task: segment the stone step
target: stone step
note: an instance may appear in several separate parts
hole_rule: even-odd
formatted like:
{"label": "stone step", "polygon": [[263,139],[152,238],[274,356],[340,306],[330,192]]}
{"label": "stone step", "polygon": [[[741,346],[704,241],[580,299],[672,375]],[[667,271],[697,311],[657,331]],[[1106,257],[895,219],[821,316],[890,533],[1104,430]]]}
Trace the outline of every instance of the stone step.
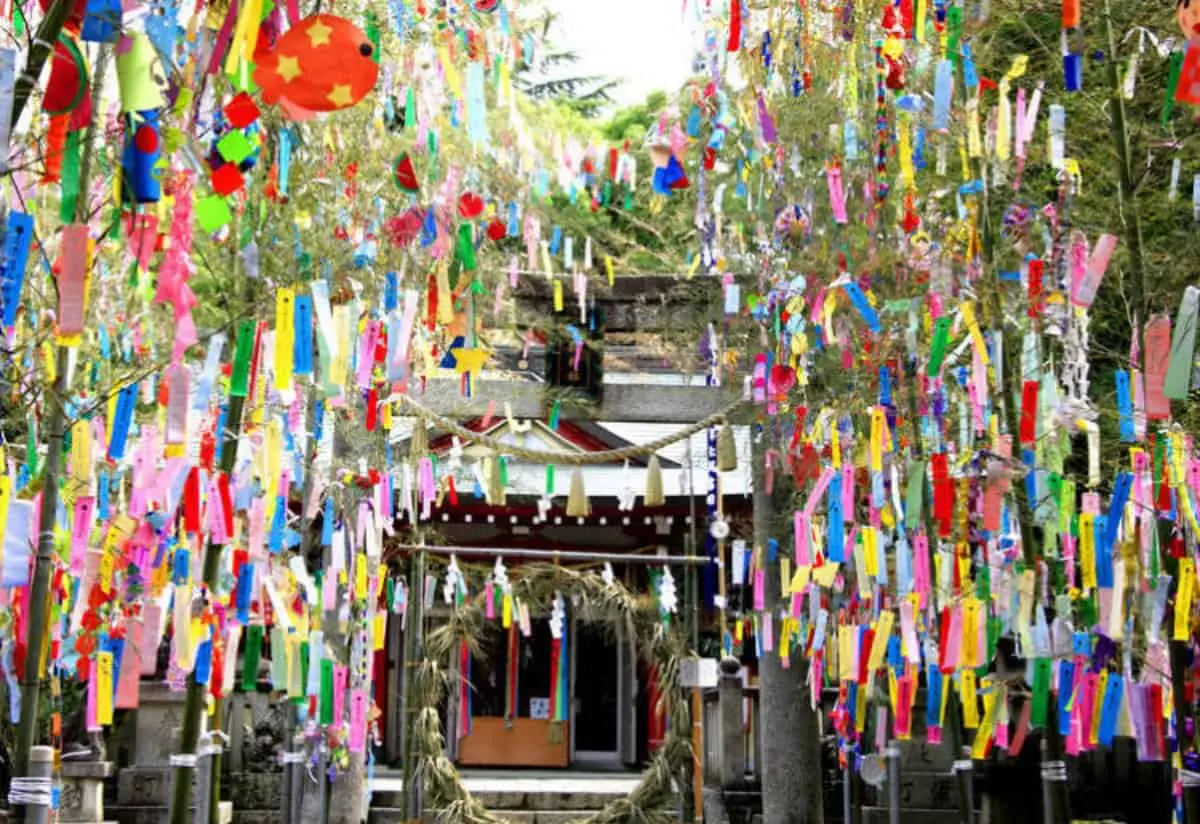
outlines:
{"label": "stone step", "polygon": [[[152,805],[105,805],[105,819],[111,819],[117,824],[167,824],[169,817],[169,812],[166,806]],[[219,820],[210,824],[233,824],[233,802],[223,801],[219,805]],[[192,819],[194,821],[194,808],[189,808]]]}
{"label": "stone step", "polygon": [[[568,824],[591,817],[599,810],[577,809],[569,810],[504,810],[502,816],[505,820],[517,824]],[[373,807],[368,820],[368,824],[403,824],[406,820],[401,810],[397,808],[381,808]],[[439,824],[438,810],[426,811],[423,820],[423,824]]]}
{"label": "stone step", "polygon": [[[957,800],[955,778],[951,773],[932,774],[934,773],[918,774],[905,770],[900,774],[900,802],[902,808],[935,809],[957,809]],[[886,806],[888,789],[886,782],[879,790],[860,783],[865,803],[877,806]]]}
{"label": "stone step", "polygon": [[[899,819],[901,824],[959,824],[959,815],[957,810],[907,808],[900,811]],[[866,806],[861,809],[862,814],[861,819],[862,824],[889,824],[889,810],[885,807]]]}
{"label": "stone step", "polygon": [[[627,798],[640,781],[640,776],[605,778],[575,778],[566,776],[559,778],[485,778],[469,777],[463,782],[474,798],[490,810],[499,811],[521,810],[539,812],[598,810],[615,800]],[[372,796],[372,806],[378,808],[401,808],[401,782],[388,776],[376,780]]]}
{"label": "stone step", "polygon": [[283,824],[283,818],[280,810],[238,810],[233,813],[232,824]]}

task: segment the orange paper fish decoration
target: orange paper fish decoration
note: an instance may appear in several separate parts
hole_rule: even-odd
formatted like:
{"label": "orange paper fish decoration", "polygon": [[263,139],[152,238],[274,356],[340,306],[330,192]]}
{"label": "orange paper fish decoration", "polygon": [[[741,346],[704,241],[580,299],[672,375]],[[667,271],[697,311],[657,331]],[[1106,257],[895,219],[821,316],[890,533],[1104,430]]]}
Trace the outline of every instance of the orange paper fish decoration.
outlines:
{"label": "orange paper fish decoration", "polygon": [[359,28],[342,17],[318,13],[301,21],[286,32],[274,49],[257,55],[253,80],[261,89],[264,102],[272,104],[282,101],[295,108],[312,112],[330,112],[350,107],[362,100],[376,84],[380,67],[372,58],[375,47]]}

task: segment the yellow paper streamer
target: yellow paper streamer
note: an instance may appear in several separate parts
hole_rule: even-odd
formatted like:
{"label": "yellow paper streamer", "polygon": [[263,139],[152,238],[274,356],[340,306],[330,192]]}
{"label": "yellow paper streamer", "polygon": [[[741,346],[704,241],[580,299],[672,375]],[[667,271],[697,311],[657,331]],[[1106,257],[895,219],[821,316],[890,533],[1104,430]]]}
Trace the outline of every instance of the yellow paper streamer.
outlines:
{"label": "yellow paper streamer", "polygon": [[964,728],[969,729],[977,729],[980,724],[976,677],[974,671],[969,669],[962,669],[960,676],[960,691],[963,710]]}
{"label": "yellow paper streamer", "polygon": [[895,617],[893,610],[888,609],[882,611],[876,624],[874,637],[868,661],[869,672],[873,673],[883,666],[883,659],[892,633]]}
{"label": "yellow paper streamer", "polygon": [[95,667],[96,687],[96,722],[105,726],[113,724],[113,676],[114,662],[112,653],[106,651],[96,653]]}
{"label": "yellow paper streamer", "polygon": [[1097,586],[1094,523],[1095,517],[1092,513],[1081,513],[1079,517],[1079,542],[1081,579],[1084,590],[1094,590]]}
{"label": "yellow paper streamer", "polygon": [[275,347],[274,369],[275,389],[280,392],[290,392],[293,387],[294,343],[294,291],[286,287],[281,287],[277,290],[276,299]]}
{"label": "yellow paper streamer", "polygon": [[1186,641],[1189,636],[1190,618],[1195,585],[1195,572],[1194,561],[1190,558],[1184,558],[1179,561],[1178,569],[1179,579],[1175,608],[1173,640],[1180,641]]}

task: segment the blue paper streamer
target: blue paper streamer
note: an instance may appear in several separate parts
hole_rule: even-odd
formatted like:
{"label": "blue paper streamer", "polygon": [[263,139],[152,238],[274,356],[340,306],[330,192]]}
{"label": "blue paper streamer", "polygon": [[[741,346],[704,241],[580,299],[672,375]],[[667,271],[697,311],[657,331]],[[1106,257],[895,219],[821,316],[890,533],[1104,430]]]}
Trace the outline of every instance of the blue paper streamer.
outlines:
{"label": "blue paper streamer", "polygon": [[115,411],[110,442],[109,455],[112,460],[118,462],[125,457],[125,451],[136,400],[137,384],[124,387],[119,393]]}
{"label": "blue paper streamer", "polygon": [[4,327],[10,328],[14,325],[18,308],[33,235],[33,220],[30,215],[20,212],[10,212],[4,239],[4,258],[3,265],[0,269],[0,307],[2,307],[2,319]]}
{"label": "blue paper streamer", "polygon": [[293,366],[294,374],[298,376],[311,376],[314,370],[313,325],[314,306],[312,297],[308,295],[295,295],[294,302]]}
{"label": "blue paper streamer", "polygon": [[828,509],[828,557],[830,561],[840,563],[845,561],[844,538],[844,519],[842,509],[842,481],[840,475],[834,475],[830,482],[828,489],[829,504]]}
{"label": "blue paper streamer", "polygon": [[1071,715],[1068,708],[1072,695],[1072,686],[1074,678],[1074,663],[1070,661],[1062,661],[1060,665],[1059,686],[1057,697],[1057,718],[1060,735],[1066,736],[1070,735]]}
{"label": "blue paper streamer", "polygon": [[1124,370],[1117,370],[1115,375],[1119,417],[1119,424],[1120,440],[1125,443],[1131,443],[1136,441],[1133,406],[1131,396],[1129,373]]}
{"label": "blue paper streamer", "polygon": [[935,78],[933,129],[940,132],[948,131],[949,126],[949,116],[954,84],[954,66],[950,60],[942,60],[938,65]]}

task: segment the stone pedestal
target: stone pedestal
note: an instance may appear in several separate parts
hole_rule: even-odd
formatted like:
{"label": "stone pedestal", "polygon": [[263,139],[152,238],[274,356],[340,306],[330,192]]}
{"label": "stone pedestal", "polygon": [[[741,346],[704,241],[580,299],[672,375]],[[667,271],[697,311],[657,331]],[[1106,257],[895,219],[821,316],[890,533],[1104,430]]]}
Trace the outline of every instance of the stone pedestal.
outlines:
{"label": "stone pedestal", "polygon": [[113,763],[106,761],[75,761],[67,760],[62,763],[62,794],[58,820],[64,824],[100,824],[105,821],[103,797],[105,780],[113,774]]}
{"label": "stone pedestal", "polygon": [[117,777],[117,803],[110,811],[110,815],[121,824],[167,824],[172,775],[169,758],[179,747],[186,693],[173,691],[163,682],[143,682],[140,689],[139,706],[134,715],[132,764],[120,770]]}

